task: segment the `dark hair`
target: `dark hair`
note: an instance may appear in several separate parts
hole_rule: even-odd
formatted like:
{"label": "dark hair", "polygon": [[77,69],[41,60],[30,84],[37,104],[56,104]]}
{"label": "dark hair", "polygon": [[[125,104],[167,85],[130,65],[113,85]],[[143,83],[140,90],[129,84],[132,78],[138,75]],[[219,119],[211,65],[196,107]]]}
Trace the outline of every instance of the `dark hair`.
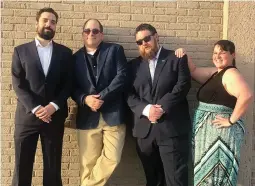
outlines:
{"label": "dark hair", "polygon": [[[215,48],[216,45],[220,46],[220,47],[222,50],[230,52],[230,54],[236,53],[235,52],[235,46],[233,42],[228,40],[221,40],[217,41],[214,45]],[[234,67],[235,65],[236,67],[236,62],[234,58],[232,63]]]}
{"label": "dark hair", "polygon": [[37,12],[36,17],[36,21],[38,22],[40,17],[42,13],[46,12],[54,14],[56,18],[56,22],[58,22],[58,15],[54,10],[54,9],[47,7],[41,9]]}
{"label": "dark hair", "polygon": [[156,34],[157,32],[155,28],[154,26],[153,28],[153,26],[149,24],[144,23],[142,24],[141,24],[137,27],[135,31],[135,36],[139,31],[143,31],[146,30],[150,31],[152,35]]}
{"label": "dark hair", "polygon": [[83,30],[84,30],[86,25],[89,21],[93,20],[98,22],[100,28],[100,32],[103,32],[103,27],[101,23],[98,19],[91,18],[87,20],[86,20],[83,26]]}

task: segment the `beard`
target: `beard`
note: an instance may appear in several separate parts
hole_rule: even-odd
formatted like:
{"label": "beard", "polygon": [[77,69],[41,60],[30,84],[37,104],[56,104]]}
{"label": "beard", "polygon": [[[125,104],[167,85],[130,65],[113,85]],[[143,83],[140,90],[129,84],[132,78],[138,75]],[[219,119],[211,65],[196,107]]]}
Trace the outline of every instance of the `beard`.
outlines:
{"label": "beard", "polygon": [[[55,33],[56,32],[49,27],[43,27],[42,29],[38,29],[37,32],[37,33],[39,36],[40,37],[46,40],[50,40],[54,37]],[[47,29],[49,30],[46,30]]]}
{"label": "beard", "polygon": [[145,47],[141,47],[139,48],[139,52],[141,56],[144,60],[147,60],[155,58],[159,49],[157,43],[156,45],[156,41],[154,45],[149,45]]}

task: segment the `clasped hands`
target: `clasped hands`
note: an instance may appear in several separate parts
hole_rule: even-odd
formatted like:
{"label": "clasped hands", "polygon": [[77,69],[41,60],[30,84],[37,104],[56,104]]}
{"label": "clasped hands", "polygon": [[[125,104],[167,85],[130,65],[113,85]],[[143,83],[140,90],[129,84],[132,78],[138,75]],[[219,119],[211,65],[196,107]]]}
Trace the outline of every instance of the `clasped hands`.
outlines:
{"label": "clasped hands", "polygon": [[155,104],[157,105],[152,105],[150,108],[149,115],[148,119],[152,122],[150,123],[157,123],[157,120],[161,118],[161,117],[164,113],[164,111],[161,107],[161,105],[159,105]]}
{"label": "clasped hands", "polygon": [[54,112],[55,114],[56,109],[55,108],[52,104],[49,103],[48,105],[44,107],[42,106],[41,106],[37,109],[35,113],[36,117],[37,117],[43,121],[47,123],[50,123],[51,121],[51,117]]}
{"label": "clasped hands", "polygon": [[98,108],[99,110],[100,108],[104,102],[104,101],[100,99],[100,95],[89,95],[85,97],[84,101],[86,105],[90,107],[92,111],[97,112]]}

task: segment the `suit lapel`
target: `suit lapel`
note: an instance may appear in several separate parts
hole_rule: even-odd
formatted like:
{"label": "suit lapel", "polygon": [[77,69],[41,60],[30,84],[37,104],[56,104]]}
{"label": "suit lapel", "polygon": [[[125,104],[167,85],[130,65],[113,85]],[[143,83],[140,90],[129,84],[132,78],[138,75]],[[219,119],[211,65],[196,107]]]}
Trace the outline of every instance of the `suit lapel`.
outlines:
{"label": "suit lapel", "polygon": [[36,45],[35,40],[31,42],[30,51],[31,49],[31,57],[35,62],[40,72],[45,76],[44,73],[40,59],[37,49]]}
{"label": "suit lapel", "polygon": [[143,64],[145,66],[141,69],[144,69],[141,74],[145,76],[146,76],[146,78],[148,82],[148,87],[144,88],[144,93],[142,94],[146,95],[147,98],[152,101],[151,91],[152,89],[152,81],[150,72],[149,65],[148,61],[144,61]]}
{"label": "suit lapel", "polygon": [[150,73],[149,65],[148,61],[142,61],[142,69],[141,67],[142,71],[141,74],[142,74],[147,77],[146,78],[148,81],[149,86],[150,84],[150,88],[152,88],[152,81]]}
{"label": "suit lapel", "polygon": [[100,47],[100,50],[97,63],[98,63],[97,74],[96,83],[98,82],[100,75],[106,60],[108,54],[109,48],[110,47],[107,47],[105,43],[102,43]]}
{"label": "suit lapel", "polygon": [[86,52],[85,47],[83,47],[80,52],[80,56],[81,54],[82,56],[83,57],[79,58],[83,60],[78,62],[80,62],[84,72],[86,71],[86,73],[87,77],[90,82],[92,87],[95,88],[95,84],[91,76],[94,74],[91,74],[91,73],[88,66],[87,66],[89,62],[88,60],[87,62],[87,57],[85,56]]}
{"label": "suit lapel", "polygon": [[153,93],[156,87],[160,74],[162,70],[166,63],[166,60],[168,53],[162,46],[160,53],[159,58],[158,58],[156,67],[155,71],[154,78],[152,86],[152,93]]}

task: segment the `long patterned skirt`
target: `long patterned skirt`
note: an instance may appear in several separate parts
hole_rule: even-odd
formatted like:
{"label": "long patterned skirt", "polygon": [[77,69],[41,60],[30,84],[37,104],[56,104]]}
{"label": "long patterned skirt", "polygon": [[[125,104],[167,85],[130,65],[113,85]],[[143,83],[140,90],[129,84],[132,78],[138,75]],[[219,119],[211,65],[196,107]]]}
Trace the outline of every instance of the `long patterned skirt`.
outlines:
{"label": "long patterned skirt", "polygon": [[221,105],[209,104],[200,102],[198,107],[195,113],[193,127],[193,136],[192,141],[193,145],[194,165],[194,186],[236,186],[237,182],[237,178],[240,158],[240,150],[244,137],[244,125],[241,119],[232,126],[227,128],[217,129],[212,123],[216,115],[228,118],[234,110],[232,109]]}

